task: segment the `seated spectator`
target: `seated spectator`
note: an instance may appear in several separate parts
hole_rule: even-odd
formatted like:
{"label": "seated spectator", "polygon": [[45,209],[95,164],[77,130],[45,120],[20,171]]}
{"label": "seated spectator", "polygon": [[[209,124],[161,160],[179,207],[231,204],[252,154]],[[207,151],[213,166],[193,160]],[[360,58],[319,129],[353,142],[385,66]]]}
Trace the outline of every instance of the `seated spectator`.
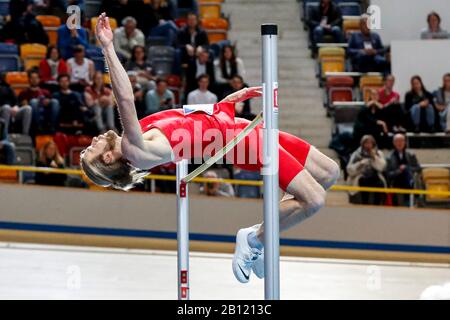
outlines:
{"label": "seated spectator", "polygon": [[[210,196],[215,196],[234,197],[234,190],[231,184],[227,183],[210,182],[208,183],[204,183],[200,190],[201,193]],[[207,170],[203,175],[204,178],[216,179],[220,178],[216,172],[212,170]]]}
{"label": "seated spectator", "polygon": [[[351,156],[347,168],[349,185],[364,187],[376,187],[385,188],[387,185],[382,173],[387,165],[383,154],[381,150],[378,150],[375,139],[370,135],[364,135],[361,139],[360,146]],[[360,192],[361,198],[361,203],[379,205],[381,204],[382,198],[380,193]],[[355,195],[355,192],[350,192],[351,195]]]}
{"label": "seated spectator", "polygon": [[[5,81],[3,77],[0,81],[0,119],[3,119],[4,123],[3,128],[3,136],[5,140],[8,136],[8,132],[14,131],[10,129],[11,124],[17,131],[23,134],[29,135],[32,118],[32,108],[28,105],[19,105],[18,100],[14,92],[6,81]],[[21,127],[17,130],[17,125]]]}
{"label": "seated spectator", "polygon": [[138,79],[138,75],[136,71],[128,71],[127,73],[133,89],[134,97],[134,101],[138,118],[142,118],[146,116],[146,112],[145,99],[145,92],[140,84],[139,85]]}
{"label": "seated spectator", "polygon": [[115,127],[114,120],[114,106],[113,101],[112,90],[105,86],[103,79],[103,75],[101,71],[96,71],[94,75],[93,84],[87,87],[86,88],[84,94],[86,105],[90,108],[94,110],[95,114],[95,121],[96,129],[99,133],[103,133],[109,130],[117,131]]}
{"label": "seated spectator", "polygon": [[[15,148],[14,144],[9,141],[10,140],[4,139],[3,140],[0,136],[0,163],[2,163],[8,165],[12,165],[16,162]],[[1,123],[0,124],[0,130],[1,128]],[[0,120],[1,122],[1,117],[0,116]],[[0,135],[1,137],[1,132]]]}
{"label": "seated spectator", "polygon": [[436,117],[434,99],[431,93],[427,91],[423,84],[421,77],[416,75],[411,78],[411,90],[405,94],[405,109],[410,115],[414,128],[414,132],[418,133],[421,132],[435,132],[435,115]]}
{"label": "seated spectator", "polygon": [[189,59],[187,68],[186,73],[186,93],[189,93],[197,88],[197,82],[196,80],[200,75],[207,74],[209,77],[211,88],[213,88],[215,84],[215,80],[214,65],[210,58],[209,51],[202,47],[198,47],[196,51],[196,57]]}
{"label": "seated spectator", "polygon": [[89,39],[87,31],[83,27],[77,28],[74,26],[70,30],[67,26],[65,22],[58,28],[57,33],[58,35],[57,46],[60,51],[62,58],[66,60],[73,56],[73,50],[77,45],[81,45],[86,49],[89,45]]}
{"label": "seated spectator", "polygon": [[231,89],[232,78],[236,75],[243,77],[245,76],[245,70],[243,60],[237,57],[233,46],[229,45],[225,45],[222,49],[219,59],[218,57],[214,62],[216,84],[218,96],[222,97],[226,91]]}
{"label": "seated spectator", "polygon": [[389,132],[406,132],[404,120],[404,112],[400,103],[400,97],[399,93],[394,90],[395,78],[393,75],[388,75],[385,79],[385,83],[383,87],[378,91],[379,101],[382,105],[381,112],[381,119],[385,121],[388,126]]}
{"label": "seated spectator", "polygon": [[55,46],[50,46],[48,49],[46,58],[41,61],[39,66],[40,78],[44,85],[50,89],[48,90],[55,90],[57,87],[57,79],[58,75],[68,73],[68,68],[66,62],[60,56],[59,50]]}
{"label": "seated spectator", "polygon": [[38,43],[47,45],[49,41],[48,37],[41,23],[37,20],[35,15],[32,11],[33,7],[31,1],[27,0],[16,0],[10,2],[10,19],[3,28],[0,37],[0,41],[11,40],[18,44],[27,43]]}
{"label": "seated spectator", "polygon": [[143,0],[102,0],[98,15],[99,13],[106,12],[108,16],[114,18],[117,22],[121,22],[127,17],[134,17],[137,22],[137,27],[146,34],[149,28],[149,18],[151,15],[151,7],[145,5]]}
{"label": "seated spectator", "polygon": [[434,12],[429,13],[427,17],[427,22],[428,26],[421,31],[421,39],[448,39],[449,37],[449,33],[445,30],[441,28],[441,19],[440,15],[436,12],[432,11]]}
{"label": "seated spectator", "polygon": [[[238,117],[244,118],[249,120],[253,120],[255,116],[256,115],[251,112],[251,99],[247,99],[247,100],[235,104],[235,116]],[[231,84],[231,90],[225,92],[224,96],[227,96],[240,90],[248,86],[244,83],[243,79],[240,75],[236,75],[232,77]]]}
{"label": "seated spectator", "polygon": [[[406,137],[402,134],[399,133],[394,135],[393,142],[394,149],[389,154],[386,159],[387,164],[386,169],[386,175],[389,185],[394,188],[410,189],[414,189],[414,175],[420,171],[420,166],[416,157],[414,154],[406,150]],[[393,204],[399,206],[407,206],[409,203],[409,195],[403,194],[393,194]]]}
{"label": "seated spectator", "polygon": [[137,71],[137,79],[145,91],[147,91],[155,88],[154,76],[152,73],[152,68],[151,64],[147,60],[145,53],[145,47],[140,45],[136,45],[132,50],[132,55],[126,66],[127,71]]}
{"label": "seated spectator", "polygon": [[122,22],[122,27],[118,28],[114,31],[114,47],[117,53],[127,60],[131,59],[132,50],[135,46],[139,45],[143,47],[145,46],[145,37],[141,30],[137,29],[137,22],[135,18],[129,16],[124,18]]}
{"label": "seated spectator", "polygon": [[442,130],[450,134],[450,73],[446,73],[443,78],[443,86],[434,92],[435,103],[437,111],[439,112],[440,120],[440,125]]}
{"label": "seated spectator", "polygon": [[58,75],[58,82],[60,87],[59,91],[53,94],[53,97],[60,103],[59,127],[62,132],[70,134],[83,133],[93,133],[89,131],[89,120],[93,119],[95,115],[93,111],[85,106],[81,94],[70,89],[70,76],[66,74]]}
{"label": "seated spectator", "polygon": [[[66,13],[67,6],[65,2],[65,0],[34,0],[34,9],[33,11],[38,15],[52,15],[60,17],[62,19],[65,17]],[[72,2],[77,0],[68,0]]]}
{"label": "seated spectator", "polygon": [[208,90],[209,84],[209,76],[205,74],[200,76],[199,76],[197,80],[198,85],[198,89],[195,90],[189,93],[187,99],[187,103],[190,104],[212,104],[217,103],[218,100],[216,95],[214,94]]}
{"label": "seated spectator", "polygon": [[145,99],[146,103],[146,114],[152,114],[163,110],[172,109],[174,105],[175,98],[173,92],[167,88],[168,86],[166,79],[158,79],[156,82],[156,89],[151,90],[147,92]]}
{"label": "seated spectator", "polygon": [[[36,167],[47,167],[57,169],[64,169],[64,160],[59,153],[56,143],[53,141],[49,141],[40,150],[38,159],[36,163]],[[37,172],[35,175],[35,183],[40,185],[57,186],[64,186],[67,178],[65,174],[60,174],[41,172]]]}
{"label": "seated spectator", "polygon": [[177,38],[178,28],[174,22],[174,19],[172,15],[173,9],[172,2],[169,0],[152,0],[149,6],[151,6],[152,10],[150,30],[150,36],[158,36],[165,37],[167,40],[166,45],[170,46],[174,46]]}
{"label": "seated spectator", "polygon": [[178,31],[177,40],[177,45],[182,51],[182,63],[186,64],[190,57],[194,57],[196,50],[197,46],[208,46],[209,42],[207,34],[199,25],[198,16],[192,12],[187,15],[187,25]]}
{"label": "seated spectator", "polygon": [[381,110],[383,107],[379,100],[378,94],[377,90],[373,89],[370,92],[370,96],[366,106],[361,108],[360,112],[358,113],[357,118],[354,124],[353,135],[356,143],[361,140],[362,136],[369,135],[373,138],[380,144],[384,144],[384,136],[388,134],[388,129],[387,125],[385,121],[381,120]]}
{"label": "seated spectator", "polygon": [[324,36],[327,35],[332,36],[335,43],[343,42],[342,25],[342,20],[343,22],[341,11],[338,5],[331,0],[320,0],[319,6],[313,9],[309,17],[308,23],[311,33],[310,32],[311,41],[313,45],[313,50],[316,51],[317,50],[316,43],[324,43]]}
{"label": "seated spectator", "polygon": [[85,57],[85,48],[81,45],[77,45],[74,49],[74,57],[68,59],[67,62],[68,72],[70,76],[71,87],[76,91],[83,92],[86,87],[92,85],[93,76],[95,72],[95,66],[92,60]]}
{"label": "seated spectator", "polygon": [[30,70],[28,73],[29,87],[20,93],[18,98],[20,105],[30,105],[32,109],[32,123],[34,127],[34,133],[41,133],[53,134],[57,131],[58,125],[58,120],[60,108],[58,101],[52,97],[49,91],[40,87],[41,80],[39,76],[39,72],[36,70]]}
{"label": "seated spectator", "polygon": [[371,31],[368,27],[367,23],[368,17],[367,15],[363,15],[360,20],[360,32],[353,32],[350,37],[348,44],[348,52],[352,62],[353,70],[361,72],[385,72],[387,69],[387,61],[385,57],[386,50],[383,45],[380,36],[376,33]]}

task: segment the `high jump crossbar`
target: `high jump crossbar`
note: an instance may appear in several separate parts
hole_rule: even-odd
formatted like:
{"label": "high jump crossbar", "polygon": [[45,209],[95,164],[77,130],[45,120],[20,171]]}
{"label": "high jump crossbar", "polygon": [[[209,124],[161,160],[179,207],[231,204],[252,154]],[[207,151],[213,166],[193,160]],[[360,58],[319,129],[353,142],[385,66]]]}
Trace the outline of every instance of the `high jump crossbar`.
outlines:
{"label": "high jump crossbar", "polygon": [[177,204],[177,239],[178,245],[177,249],[178,263],[178,300],[189,300],[190,295],[189,278],[189,210],[188,183],[198,176],[223,157],[231,150],[244,138],[264,119],[263,130],[263,152],[262,159],[263,167],[261,173],[263,177],[264,189],[265,269],[265,299],[276,300],[280,298],[279,291],[279,213],[278,202],[279,198],[278,157],[278,80],[277,43],[278,29],[276,24],[262,24],[261,28],[262,44],[262,75],[263,97],[263,111],[251,123],[212,157],[206,160],[200,167],[188,174],[188,160],[184,159],[176,162]]}

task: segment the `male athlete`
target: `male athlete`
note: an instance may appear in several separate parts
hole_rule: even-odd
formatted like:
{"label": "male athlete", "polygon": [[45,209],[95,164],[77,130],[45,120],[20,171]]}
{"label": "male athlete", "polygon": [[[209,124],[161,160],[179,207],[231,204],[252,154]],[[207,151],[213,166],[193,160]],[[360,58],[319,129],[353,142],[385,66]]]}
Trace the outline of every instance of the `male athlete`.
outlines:
{"label": "male athlete", "polygon": [[[96,35],[103,49],[108,66],[114,94],[116,98],[123,127],[123,134],[119,137],[113,130],[94,138],[90,146],[81,153],[81,166],[87,176],[95,183],[102,186],[126,190],[131,188],[147,174],[146,170],[165,163],[201,156],[212,139],[204,137],[212,132],[216,133],[215,137],[224,145],[229,139],[225,138],[230,131],[235,135],[248,125],[248,120],[234,117],[234,104],[261,95],[261,87],[244,89],[227,97],[219,103],[203,107],[199,110],[189,111],[181,109],[166,110],[138,120],[134,103],[133,91],[127,75],[114,50],[113,43],[113,34],[107,17],[104,13],[99,16],[96,28]],[[279,132],[279,185],[286,193],[280,203],[280,233],[298,224],[315,213],[324,205],[326,192],[335,182],[339,175],[339,168],[335,162],[301,139],[284,132]],[[264,224],[238,230],[232,266],[234,274],[241,283],[248,282],[252,271],[260,278],[264,278]],[[257,171],[261,170],[262,165],[257,154],[263,134],[259,125],[231,151],[236,151],[231,157],[235,166],[248,170]],[[186,146],[179,151],[180,144]],[[201,147],[195,148],[195,143]]]}

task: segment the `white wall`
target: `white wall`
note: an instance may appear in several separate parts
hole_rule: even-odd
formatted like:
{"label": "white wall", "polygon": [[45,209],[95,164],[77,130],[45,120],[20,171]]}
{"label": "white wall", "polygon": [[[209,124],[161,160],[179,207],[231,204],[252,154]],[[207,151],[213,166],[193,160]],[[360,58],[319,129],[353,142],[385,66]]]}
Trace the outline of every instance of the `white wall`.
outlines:
{"label": "white wall", "polygon": [[392,72],[396,77],[396,90],[400,92],[402,101],[406,92],[410,89],[410,78],[414,75],[420,75],[427,89],[432,92],[442,85],[442,78],[445,73],[450,72],[450,40],[442,40],[438,41],[426,40],[417,40],[413,41],[393,41],[391,45],[392,61]]}
{"label": "white wall", "polygon": [[448,31],[450,30],[450,0],[371,0],[371,4],[380,6],[381,12],[381,30],[377,30],[385,44],[389,44],[393,40],[411,40],[420,39],[420,32],[422,28],[426,27],[426,16],[432,11],[438,12],[442,19],[441,26]]}

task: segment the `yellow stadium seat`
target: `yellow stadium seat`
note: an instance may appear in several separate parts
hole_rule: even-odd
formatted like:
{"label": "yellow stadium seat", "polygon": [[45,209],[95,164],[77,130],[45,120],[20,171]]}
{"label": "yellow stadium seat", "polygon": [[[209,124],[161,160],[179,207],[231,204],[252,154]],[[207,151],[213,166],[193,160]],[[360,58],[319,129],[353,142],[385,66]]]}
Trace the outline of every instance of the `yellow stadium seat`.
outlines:
{"label": "yellow stadium seat", "polygon": [[49,44],[52,45],[57,45],[57,30],[58,28],[61,24],[61,20],[59,17],[50,15],[39,15],[35,18],[41,22],[49,38]]}
{"label": "yellow stadium seat", "polygon": [[320,48],[319,49],[318,56],[319,62],[322,58],[329,57],[341,57],[345,58],[345,49],[341,47],[322,47]]}
{"label": "yellow stadium seat", "polygon": [[21,90],[22,91],[29,86],[28,80],[28,76],[26,72],[7,72],[5,77],[5,81],[9,84],[14,91],[16,95],[20,94]]}
{"label": "yellow stadium seat", "polygon": [[[450,170],[446,168],[424,168],[422,172],[422,177],[426,190],[431,191],[441,191],[448,192],[450,189]],[[449,201],[450,197],[446,196],[436,195],[426,195],[426,202],[440,202]]]}
{"label": "yellow stadium seat", "polygon": [[325,77],[327,72],[345,72],[345,49],[340,47],[320,47],[318,54],[318,58],[321,68],[321,74],[323,79]]}
{"label": "yellow stadium seat", "polygon": [[221,4],[212,2],[210,3],[204,3],[199,5],[200,18],[202,19],[207,18],[220,18],[221,16]]}
{"label": "yellow stadium seat", "polygon": [[23,61],[25,70],[28,70],[34,67],[39,67],[39,65],[40,61],[46,57],[47,49],[48,48],[44,45],[35,43],[30,43],[32,44],[24,44],[20,46],[20,55]]}
{"label": "yellow stadium seat", "polygon": [[380,75],[365,75],[360,78],[360,90],[362,93],[362,97],[364,101],[368,101],[370,95],[370,91],[373,89],[379,89],[384,86],[384,81],[382,76]]}
{"label": "yellow stadium seat", "polygon": [[358,18],[344,18],[343,23],[343,30],[345,35],[348,36],[350,33],[360,31],[360,19]]}
{"label": "yellow stadium seat", "polygon": [[[118,27],[117,20],[115,18],[109,17],[109,19],[110,25],[112,30],[116,29]],[[95,28],[97,21],[98,17],[92,17],[90,21],[91,23],[91,30],[94,35],[95,33]]]}

